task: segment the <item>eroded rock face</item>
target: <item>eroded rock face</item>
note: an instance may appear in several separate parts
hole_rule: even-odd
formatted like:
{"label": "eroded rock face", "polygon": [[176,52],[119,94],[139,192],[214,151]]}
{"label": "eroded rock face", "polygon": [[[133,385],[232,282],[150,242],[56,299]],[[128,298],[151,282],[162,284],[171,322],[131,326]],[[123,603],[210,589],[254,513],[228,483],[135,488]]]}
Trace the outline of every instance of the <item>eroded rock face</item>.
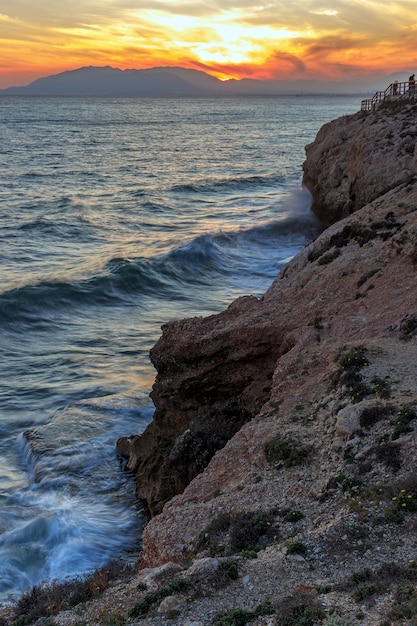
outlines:
{"label": "eroded rock face", "polygon": [[[417,344],[412,337],[407,341],[401,338],[408,319],[417,323],[417,309],[415,291],[417,268],[417,183],[391,191],[348,218],[332,226],[293,260],[274,282],[259,305],[269,312],[269,322],[292,347],[276,359],[269,397],[255,418],[243,426],[211,460],[208,466],[145,527],[140,565],[150,567],[171,560],[182,562],[184,555],[193,554],[201,537],[212,520],[221,513],[292,507],[302,510],[310,520],[333,518],[341,515],[337,507],[323,509],[321,497],[331,479],[340,472],[352,472],[352,467],[346,465],[346,459],[352,452],[367,459],[375,469],[372,479],[375,483],[399,481],[399,474],[395,471],[388,475],[385,467],[377,464],[369,452],[376,441],[372,431],[358,435],[359,409],[346,390],[342,390],[333,382],[337,359],[342,350],[364,345],[369,352],[370,365],[366,369],[367,383],[371,386],[373,377],[391,382],[390,404],[401,406],[417,403]],[[306,465],[290,469],[270,467],[265,457],[264,443],[278,434],[288,435],[301,444],[314,447]],[[339,248],[335,245],[328,249],[329,241],[347,227],[358,224],[367,228],[374,237],[361,245],[353,235]],[[414,467],[417,462],[417,448],[403,445],[404,467]],[[399,225],[388,233],[383,226],[378,232],[378,226],[392,210]],[[384,403],[377,394],[372,393],[365,399],[372,404]],[[348,228],[349,233],[355,233],[357,228]]]}
{"label": "eroded rock face", "polygon": [[118,443],[118,450],[129,459],[129,466],[136,474],[137,495],[146,501],[152,514],[159,513],[167,500],[181,492],[190,481],[205,468],[216,451],[222,448],[244,423],[253,418],[269,396],[272,376],[277,358],[289,348],[279,326],[270,326],[270,309],[253,297],[245,297],[239,299],[221,314],[204,318],[193,318],[163,325],[161,338],[151,351],[151,359],[158,373],[151,395],[156,409],[153,421],[141,436],[121,439]]}
{"label": "eroded rock face", "polygon": [[[358,341],[372,341],[398,330],[404,317],[415,314],[415,289],[417,217],[416,152],[410,140],[417,132],[412,120],[417,106],[406,105],[397,112],[384,111],[341,118],[321,128],[314,143],[308,146],[303,181],[313,192],[315,213],[327,223],[336,222],[346,215],[351,217],[334,224],[287,266],[261,300],[251,297],[240,298],[219,315],[173,322],[163,327],[160,339],[150,354],[158,373],[151,396],[156,406],[155,418],[143,435],[119,440],[118,447],[136,475],[137,495],[146,501],[152,514],[156,516],[173,496],[181,493],[144,530],[142,563],[149,566],[180,557],[185,545],[190,545],[219,506],[235,499],[234,489],[239,485],[242,508],[256,501],[253,484],[244,497],[248,474],[265,464],[261,441],[278,426],[279,419],[271,408],[280,405],[280,416],[300,401],[314,403],[325,393],[332,361],[343,344]],[[256,419],[267,408],[272,417],[265,423]],[[214,497],[220,491],[225,494],[225,501]]]}
{"label": "eroded rock face", "polygon": [[342,117],[323,126],[318,133],[315,141],[306,147],[306,160],[303,167],[304,173],[303,182],[313,195],[314,200],[312,210],[327,226],[349,215],[390,190],[412,180],[416,172],[416,145],[417,127],[416,116],[417,108],[416,104],[388,103],[371,113],[360,112],[355,115]]}

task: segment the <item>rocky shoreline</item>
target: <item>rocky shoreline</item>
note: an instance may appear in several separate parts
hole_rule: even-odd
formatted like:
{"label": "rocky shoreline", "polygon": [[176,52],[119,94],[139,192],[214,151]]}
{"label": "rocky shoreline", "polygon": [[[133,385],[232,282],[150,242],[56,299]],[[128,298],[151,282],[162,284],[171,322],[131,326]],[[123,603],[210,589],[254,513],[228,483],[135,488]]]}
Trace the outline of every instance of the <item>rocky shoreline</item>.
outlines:
{"label": "rocky shoreline", "polygon": [[[84,606],[82,612],[68,611],[52,617],[55,624],[162,624],[204,626],[210,624],[349,624],[382,625],[415,623],[417,616],[416,596],[417,452],[417,303],[415,295],[417,266],[417,104],[385,104],[375,111],[344,117],[325,125],[307,148],[303,182],[313,194],[313,210],[328,227],[283,270],[262,298],[242,297],[218,315],[167,323],[150,355],[158,373],[152,393],[156,416],[143,435],[119,440],[118,447],[136,476],[137,495],[147,503],[153,517],[145,528],[138,569],[129,580],[113,584],[100,597]],[[231,621],[238,610],[248,621]]]}

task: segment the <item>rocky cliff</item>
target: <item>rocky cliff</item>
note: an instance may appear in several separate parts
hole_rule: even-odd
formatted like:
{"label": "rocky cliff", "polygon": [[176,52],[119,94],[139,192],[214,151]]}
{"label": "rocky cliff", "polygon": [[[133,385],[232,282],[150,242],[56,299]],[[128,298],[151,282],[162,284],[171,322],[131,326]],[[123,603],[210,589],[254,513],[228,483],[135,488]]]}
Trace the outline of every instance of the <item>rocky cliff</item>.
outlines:
{"label": "rocky cliff", "polygon": [[417,122],[413,106],[388,101],[374,114],[359,113],[353,116],[347,116],[325,125],[321,128],[314,142],[306,148],[307,159],[304,165],[304,182],[314,197],[313,210],[324,223],[331,224],[351,214],[389,191],[412,181],[415,174],[415,147],[417,132]]}
{"label": "rocky cliff", "polygon": [[[166,502],[179,493],[206,467],[210,460],[242,426],[253,418],[270,398],[274,375],[284,355],[300,348],[300,341],[322,341],[330,334],[347,340],[377,321],[359,313],[366,309],[363,291],[371,284],[365,279],[361,290],[353,282],[370,273],[375,277],[371,285],[387,283],[382,268],[376,269],[375,253],[362,259],[362,253],[385,241],[392,248],[395,241],[403,253],[414,245],[413,238],[404,236],[400,196],[410,200],[416,170],[415,139],[417,132],[414,107],[404,106],[399,110],[387,108],[371,114],[360,113],[326,124],[319,132],[315,141],[305,149],[307,157],[304,166],[304,183],[314,195],[313,211],[327,224],[339,223],[337,228],[326,232],[286,268],[263,298],[245,297],[238,300],[221,314],[169,323],[162,328],[162,336],[151,352],[151,359],[158,373],[151,396],[156,408],[154,419],[143,435],[119,440],[118,449],[128,460],[129,468],[136,473],[137,495],[146,501],[152,514],[158,514]],[[378,315],[380,332],[391,322],[392,306],[382,301]],[[378,199],[368,217],[361,216],[342,224],[340,220]],[[360,254],[356,270],[349,280],[347,267],[352,250]],[[372,294],[366,293],[366,302],[381,295],[379,288]],[[333,265],[326,266],[332,255],[341,257]],[[383,199],[386,212],[377,209]]]}
{"label": "rocky cliff", "polygon": [[[122,440],[117,444],[137,476],[137,494],[147,501],[154,516],[144,530],[140,567],[156,567],[165,563],[241,553],[236,546],[236,520],[247,529],[245,551],[256,550],[258,558],[240,560],[242,576],[233,591],[245,605],[299,591],[309,594],[323,586],[334,591],[320,603],[328,610],[348,611],[349,617],[361,612],[343,582],[360,569],[375,607],[361,624],[397,623],[393,620],[385,622],[395,580],[411,580],[415,572],[406,568],[416,559],[414,507],[417,511],[417,428],[417,309],[416,296],[417,246],[417,104],[383,105],[376,111],[342,118],[325,125],[305,151],[304,182],[314,196],[313,210],[329,227],[288,264],[262,298],[241,298],[219,315],[166,324],[151,357],[158,373],[152,395],[156,408],[155,419],[142,436]],[[249,521],[255,515],[263,531],[256,533]],[[222,599],[222,606],[233,606],[230,593]],[[197,623],[209,623],[210,610],[206,614]],[[378,588],[384,570],[385,589]]]}

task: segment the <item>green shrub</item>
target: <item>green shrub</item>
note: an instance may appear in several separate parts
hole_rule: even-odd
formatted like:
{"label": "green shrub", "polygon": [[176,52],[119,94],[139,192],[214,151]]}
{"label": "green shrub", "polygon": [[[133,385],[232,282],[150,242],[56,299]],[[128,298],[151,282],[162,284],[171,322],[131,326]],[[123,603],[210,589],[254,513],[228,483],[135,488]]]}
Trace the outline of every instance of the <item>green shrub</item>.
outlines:
{"label": "green shrub", "polygon": [[292,543],[288,546],[286,554],[289,555],[298,555],[305,556],[307,552],[307,547],[301,542],[297,541]]}
{"label": "green shrub", "polygon": [[371,392],[380,398],[385,399],[389,398],[391,395],[391,384],[387,376],[383,379],[375,375],[371,380],[372,385]]}
{"label": "green shrub", "polygon": [[137,601],[130,611],[128,616],[135,617],[139,617],[144,615],[149,612],[153,605],[157,603],[161,599],[176,593],[182,593],[188,590],[191,583],[186,579],[177,576],[168,586],[160,588],[157,592],[148,592],[143,599],[139,601]]}
{"label": "green shrub", "polygon": [[400,583],[397,587],[395,594],[395,600],[398,601],[402,602],[402,601],[410,599],[415,593],[415,587],[409,584]]}
{"label": "green shrub", "polygon": [[349,476],[342,473],[338,473],[334,478],[336,485],[340,487],[342,491],[352,494],[357,492],[360,486],[360,482],[359,479],[353,476]]}
{"label": "green shrub", "polygon": [[391,503],[383,512],[383,516],[386,522],[391,523],[399,524],[403,523],[404,519],[404,515],[402,511],[398,510],[396,506]]}
{"label": "green shrub", "polygon": [[213,555],[227,555],[240,554],[244,556],[250,556],[264,548],[270,543],[271,539],[277,535],[278,530],[275,524],[275,512],[249,511],[222,513],[214,519],[203,532],[197,544],[197,550],[206,549]]}
{"label": "green shrub", "polygon": [[258,541],[263,537],[267,537],[271,530],[272,522],[271,516],[261,512],[243,512],[234,517],[231,521],[229,537],[230,549],[231,553],[237,553],[243,550],[253,550],[257,551],[262,548]]}
{"label": "green shrub", "polygon": [[377,586],[372,583],[366,583],[359,586],[353,593],[353,597],[356,602],[361,602],[375,594],[377,591]]}
{"label": "green shrub", "polygon": [[349,587],[355,587],[360,584],[368,582],[372,579],[372,574],[371,569],[368,568],[352,573],[348,579],[347,583]]}
{"label": "green shrub", "polygon": [[296,595],[288,597],[283,600],[277,605],[276,610],[277,617],[275,622],[276,626],[314,626],[321,623],[325,616],[325,612],[322,606],[312,597],[296,594]]}
{"label": "green shrub", "polygon": [[392,608],[389,615],[392,620],[399,621],[404,619],[408,620],[414,620],[410,623],[414,624],[417,617],[417,599],[415,596],[415,589],[412,587],[407,589],[402,585],[398,585]]}
{"label": "green shrub", "polygon": [[339,355],[337,359],[337,364],[340,370],[344,371],[351,370],[359,370],[364,367],[369,365],[369,361],[366,355],[367,349],[363,346],[358,346],[348,351],[342,351]]}
{"label": "green shrub", "polygon": [[297,510],[292,510],[285,514],[283,518],[284,523],[285,522],[292,522],[294,523],[304,518],[304,517],[303,513]]}
{"label": "green shrub", "polygon": [[147,614],[154,604],[156,604],[159,598],[158,594],[154,593],[155,592],[147,593],[143,599],[135,603],[131,610],[129,612],[129,617],[139,617]]}
{"label": "green shrub", "polygon": [[171,594],[178,593],[182,593],[188,590],[191,584],[189,580],[179,577],[178,577],[173,580],[169,586],[170,595]]}
{"label": "green shrub", "polygon": [[334,614],[330,615],[325,618],[321,624],[321,626],[353,626],[352,622],[351,622],[339,615],[334,613]]}
{"label": "green shrub", "polygon": [[417,511],[417,497],[415,492],[409,491],[405,489],[401,489],[397,495],[392,498],[392,505],[396,508],[403,512],[413,512]]}
{"label": "green shrub", "polygon": [[255,616],[264,616],[271,615],[275,613],[275,609],[271,602],[267,600],[266,600],[262,602],[255,608],[254,613]]}
{"label": "green shrub", "polygon": [[218,614],[214,617],[213,622],[214,626],[245,626],[253,617],[253,613],[239,608],[235,608]]}
{"label": "green shrub", "polygon": [[219,562],[219,572],[225,575],[225,577],[231,580],[237,580],[239,575],[238,572],[238,564],[235,560],[227,559]]}
{"label": "green shrub", "polygon": [[394,440],[398,439],[401,435],[406,434],[413,431],[413,427],[409,425],[417,417],[415,409],[413,407],[405,406],[396,411],[395,421],[391,434],[391,439]]}
{"label": "green shrub", "polygon": [[338,370],[332,381],[337,385],[342,385],[346,388],[346,392],[350,397],[351,401],[355,403],[361,400],[372,391],[363,381],[361,373],[361,369],[369,365],[369,361],[366,355],[367,349],[363,346],[358,346],[348,350],[342,350],[339,354],[336,360]]}
{"label": "green shrub", "polygon": [[289,467],[301,464],[310,453],[312,449],[312,445],[303,445],[299,444],[289,437],[280,435],[277,435],[264,443],[264,453],[266,458],[269,463],[275,463],[282,462],[285,467]]}

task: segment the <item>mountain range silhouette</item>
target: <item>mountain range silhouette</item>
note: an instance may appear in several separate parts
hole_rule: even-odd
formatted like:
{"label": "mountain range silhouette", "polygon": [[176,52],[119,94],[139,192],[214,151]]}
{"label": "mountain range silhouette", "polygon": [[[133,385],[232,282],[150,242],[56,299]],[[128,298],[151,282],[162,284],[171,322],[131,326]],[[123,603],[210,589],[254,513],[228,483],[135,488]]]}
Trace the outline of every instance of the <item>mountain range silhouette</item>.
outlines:
{"label": "mountain range silhouette", "polygon": [[86,96],[167,96],[214,96],[255,95],[350,94],[368,94],[382,89],[395,80],[406,80],[407,71],[380,78],[372,83],[368,80],[330,81],[321,81],[305,79],[299,80],[273,80],[265,81],[253,79],[229,80],[222,81],[202,71],[177,67],[156,67],[148,69],[132,69],[122,70],[108,66],[102,67],[88,66],[41,78],[25,86],[13,87],[0,90],[0,95]]}

